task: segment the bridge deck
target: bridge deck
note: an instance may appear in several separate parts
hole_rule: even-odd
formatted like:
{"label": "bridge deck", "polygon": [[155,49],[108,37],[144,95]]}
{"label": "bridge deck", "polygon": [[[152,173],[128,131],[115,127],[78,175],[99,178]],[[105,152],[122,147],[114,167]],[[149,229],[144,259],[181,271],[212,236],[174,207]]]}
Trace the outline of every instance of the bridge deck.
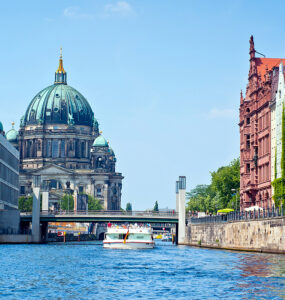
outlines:
{"label": "bridge deck", "polygon": [[[141,223],[178,223],[178,217],[177,213],[173,212],[141,212],[135,211],[131,212],[111,211],[95,211],[83,212],[63,211],[54,213],[45,211],[42,211],[40,215],[40,221],[43,222],[118,222]],[[31,211],[26,213],[21,213],[21,221],[26,222],[32,222],[32,215]]]}

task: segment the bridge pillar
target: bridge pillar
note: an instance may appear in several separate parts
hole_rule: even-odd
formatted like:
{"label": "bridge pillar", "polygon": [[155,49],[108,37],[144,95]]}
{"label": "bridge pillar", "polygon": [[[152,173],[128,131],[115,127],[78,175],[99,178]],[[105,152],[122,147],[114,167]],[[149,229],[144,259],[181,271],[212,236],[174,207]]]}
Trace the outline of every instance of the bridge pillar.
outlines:
{"label": "bridge pillar", "polygon": [[32,239],[33,243],[40,243],[41,241],[40,222],[40,176],[34,176],[33,189],[33,199],[32,218]]}
{"label": "bridge pillar", "polygon": [[48,222],[42,222],[41,225],[41,242],[46,243],[48,239]]}
{"label": "bridge pillar", "polygon": [[176,181],[176,211],[178,214],[179,208],[179,181]]}
{"label": "bridge pillar", "polygon": [[185,214],[186,216],[185,208],[186,188],[186,177],[184,176],[179,176],[179,190],[178,197],[179,201],[178,212],[179,219],[178,222],[178,243],[180,244],[185,242],[186,221]]}

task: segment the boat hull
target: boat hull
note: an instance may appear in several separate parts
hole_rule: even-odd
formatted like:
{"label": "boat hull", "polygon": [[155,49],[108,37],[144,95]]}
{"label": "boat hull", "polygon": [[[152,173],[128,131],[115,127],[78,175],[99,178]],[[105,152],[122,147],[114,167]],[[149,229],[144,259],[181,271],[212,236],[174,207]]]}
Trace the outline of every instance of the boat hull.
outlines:
{"label": "boat hull", "polygon": [[154,242],[136,242],[128,241],[125,243],[118,241],[120,242],[105,242],[104,240],[103,244],[103,248],[110,249],[150,249],[154,248]]}

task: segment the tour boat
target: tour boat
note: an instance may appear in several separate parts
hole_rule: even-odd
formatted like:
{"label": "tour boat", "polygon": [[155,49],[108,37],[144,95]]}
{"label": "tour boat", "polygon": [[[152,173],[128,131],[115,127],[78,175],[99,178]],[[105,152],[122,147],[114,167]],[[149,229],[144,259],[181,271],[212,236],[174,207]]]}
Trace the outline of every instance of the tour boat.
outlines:
{"label": "tour boat", "polygon": [[144,226],[142,227],[136,225],[122,226],[108,224],[107,230],[103,243],[103,248],[118,249],[149,249],[154,248],[154,242],[152,232],[152,228]]}

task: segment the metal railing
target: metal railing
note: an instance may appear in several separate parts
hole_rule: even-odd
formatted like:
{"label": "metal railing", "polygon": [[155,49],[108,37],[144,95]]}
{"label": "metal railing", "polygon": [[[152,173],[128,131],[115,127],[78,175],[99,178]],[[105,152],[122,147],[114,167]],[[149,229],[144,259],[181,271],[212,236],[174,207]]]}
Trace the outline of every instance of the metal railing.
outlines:
{"label": "metal railing", "polygon": [[[85,211],[64,210],[50,211],[52,210],[46,211],[48,210],[39,212],[41,216],[60,216],[58,215],[67,216],[91,216],[120,216],[141,217],[170,217],[177,218],[179,214],[174,211],[163,212],[143,211],[114,211],[98,210],[90,211],[83,210]],[[31,216],[33,212],[21,212],[22,217],[23,216]]]}
{"label": "metal railing", "polygon": [[254,210],[252,211],[236,211],[221,215],[210,215],[202,217],[196,217],[190,216],[188,219],[188,223],[194,224],[209,223],[215,223],[228,222],[246,220],[266,219],[270,218],[283,217],[285,214],[285,208],[281,205],[280,207],[276,207],[272,206],[271,208]]}

